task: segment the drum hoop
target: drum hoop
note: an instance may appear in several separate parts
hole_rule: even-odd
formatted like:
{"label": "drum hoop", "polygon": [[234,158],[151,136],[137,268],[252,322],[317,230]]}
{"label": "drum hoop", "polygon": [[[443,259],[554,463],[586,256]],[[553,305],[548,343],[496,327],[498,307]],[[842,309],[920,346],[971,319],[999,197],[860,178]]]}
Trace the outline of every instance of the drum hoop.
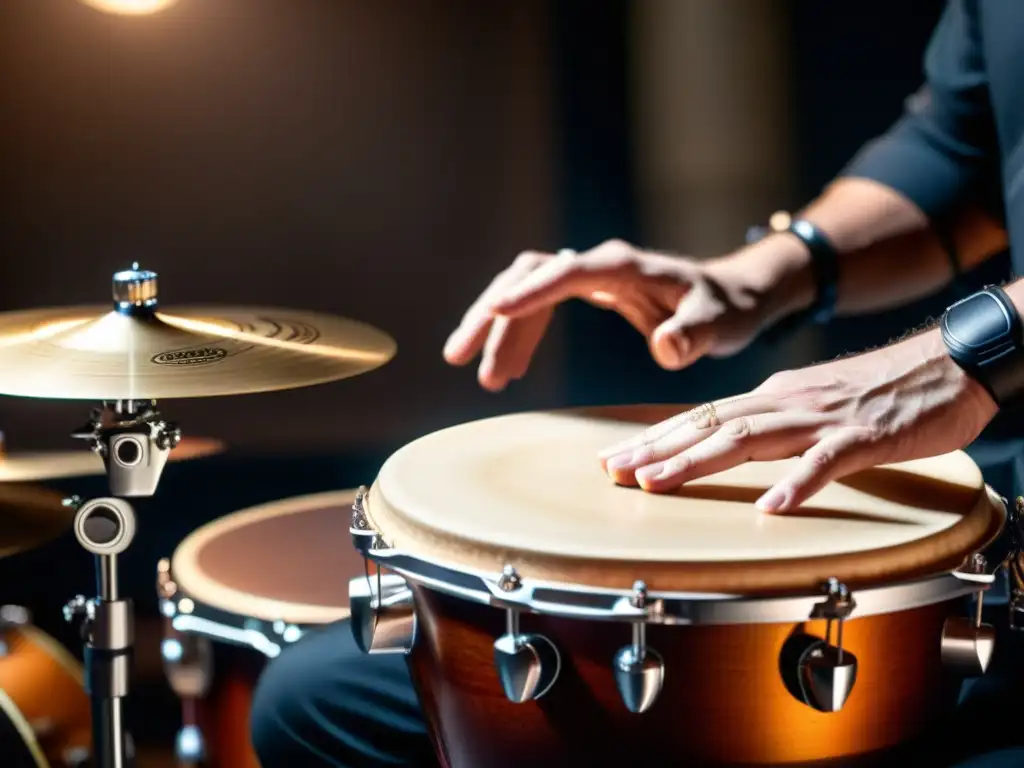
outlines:
{"label": "drum hoop", "polygon": [[271,659],[277,657],[285,648],[301,639],[315,624],[304,625],[289,623],[279,619],[273,621],[249,616],[218,608],[195,599],[184,589],[177,587],[173,595],[159,597],[159,610],[170,622],[173,629],[184,634],[201,636],[217,642],[222,642],[251,649]]}
{"label": "drum hoop", "polygon": [[[501,588],[502,574],[431,560],[386,547],[375,531],[353,526],[351,532],[354,546],[368,559],[418,585],[476,603],[565,618],[671,625],[715,625],[781,623],[801,623],[815,618],[825,603],[826,588],[815,594],[800,594],[781,597],[749,596],[735,594],[657,591],[647,593],[644,608],[635,607],[633,590],[620,590],[520,577],[518,587],[510,592]],[[987,590],[995,580],[995,573],[977,574],[952,570],[922,578],[850,592],[856,604],[850,619],[904,611],[957,599]]]}

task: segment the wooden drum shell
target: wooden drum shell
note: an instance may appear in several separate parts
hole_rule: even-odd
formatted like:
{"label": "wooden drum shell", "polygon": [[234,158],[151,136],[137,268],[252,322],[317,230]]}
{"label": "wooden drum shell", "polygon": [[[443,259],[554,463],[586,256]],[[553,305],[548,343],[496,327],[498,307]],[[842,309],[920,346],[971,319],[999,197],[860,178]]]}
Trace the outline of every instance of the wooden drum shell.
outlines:
{"label": "wooden drum shell", "polygon": [[647,642],[665,658],[665,684],[657,703],[643,715],[626,711],[612,676],[612,657],[630,638],[628,625],[530,614],[521,615],[521,631],[541,633],[557,645],[563,665],[553,688],[539,700],[517,705],[505,697],[495,669],[493,643],[505,630],[505,612],[414,586],[420,632],[409,662],[442,764],[448,768],[589,765],[732,765],[820,765],[837,756],[871,756],[909,739],[936,720],[956,701],[960,681],[945,673],[940,657],[941,628],[948,616],[963,615],[963,602],[956,600],[905,611],[847,621],[843,643],[859,660],[857,684],[843,709],[839,713],[821,714],[795,699],[784,686],[779,667],[783,644],[795,632],[824,636],[824,622],[706,626],[648,626]]}

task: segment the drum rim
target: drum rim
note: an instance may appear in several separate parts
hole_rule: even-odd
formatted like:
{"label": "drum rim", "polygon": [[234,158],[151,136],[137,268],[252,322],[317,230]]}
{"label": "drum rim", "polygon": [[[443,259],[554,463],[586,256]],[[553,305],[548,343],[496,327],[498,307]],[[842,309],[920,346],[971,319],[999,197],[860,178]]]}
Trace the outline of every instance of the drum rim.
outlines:
{"label": "drum rim", "polygon": [[[353,543],[367,558],[410,583],[475,603],[564,618],[681,626],[780,623],[801,623],[812,619],[826,600],[825,584],[819,592],[780,596],[750,596],[730,594],[660,591],[646,592],[646,608],[640,610],[631,605],[635,592],[536,579],[521,578],[519,588],[510,594],[501,588],[502,573],[484,571],[429,560],[379,546],[375,533],[352,529]],[[915,609],[964,597],[987,590],[995,580],[995,573],[979,574],[950,570],[918,579],[850,591],[856,605],[849,620]],[[349,584],[368,578],[356,577]]]}
{"label": "drum rim", "polygon": [[271,623],[282,622],[288,625],[323,625],[346,619],[350,616],[350,609],[287,601],[255,595],[215,581],[204,575],[199,566],[198,559],[201,549],[216,537],[259,520],[299,513],[328,505],[337,505],[341,514],[350,508],[358,489],[341,489],[297,496],[267,502],[242,509],[208,522],[191,533],[178,545],[170,559],[171,576],[180,594],[191,601],[192,609],[182,613],[193,613],[199,605],[206,606],[219,614],[230,615]]}
{"label": "drum rim", "polygon": [[33,729],[21,711],[11,697],[0,689],[0,709],[7,717],[19,734],[28,752],[39,768],[49,768],[49,764],[38,741]]}
{"label": "drum rim", "polygon": [[[510,593],[499,586],[503,573],[409,553],[390,546],[374,522],[369,507],[370,494],[363,494],[354,502],[351,532],[354,547],[370,560],[420,586],[479,603],[568,618],[688,625],[806,622],[824,600],[826,584],[780,593],[751,594],[651,589],[647,594],[647,609],[632,607],[633,589],[620,589],[518,575],[519,587]],[[850,588],[857,605],[850,619],[908,610],[951,600],[988,589],[995,579],[995,573],[975,574],[952,568],[939,568],[916,577],[863,586],[853,583]],[[985,484],[979,499],[993,510],[1002,509],[1004,522],[1006,501]],[[998,530],[975,549],[960,556],[960,564],[992,543]],[[834,575],[841,582],[845,580],[840,571]]]}

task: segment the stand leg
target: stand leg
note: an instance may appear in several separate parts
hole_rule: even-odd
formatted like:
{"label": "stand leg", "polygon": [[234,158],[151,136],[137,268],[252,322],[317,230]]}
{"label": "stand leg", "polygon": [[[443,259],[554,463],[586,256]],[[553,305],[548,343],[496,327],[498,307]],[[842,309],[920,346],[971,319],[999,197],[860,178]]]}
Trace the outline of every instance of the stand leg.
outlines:
{"label": "stand leg", "polygon": [[131,662],[131,650],[118,653],[102,652],[86,644],[85,652],[87,684],[92,701],[92,724],[96,768],[129,768],[133,762],[123,718],[124,710],[123,702],[128,693],[128,678]]}
{"label": "stand leg", "polygon": [[134,631],[132,602],[119,596],[117,555],[127,549],[134,535],[135,519],[131,506],[121,499],[105,498],[90,501],[78,508],[75,520],[75,535],[84,548],[96,555],[96,575],[99,597],[89,600],[79,595],[65,607],[65,620],[78,623],[84,643],[87,688],[92,702],[94,764],[100,768],[130,768],[134,762],[130,742],[126,739],[123,702],[129,693]]}

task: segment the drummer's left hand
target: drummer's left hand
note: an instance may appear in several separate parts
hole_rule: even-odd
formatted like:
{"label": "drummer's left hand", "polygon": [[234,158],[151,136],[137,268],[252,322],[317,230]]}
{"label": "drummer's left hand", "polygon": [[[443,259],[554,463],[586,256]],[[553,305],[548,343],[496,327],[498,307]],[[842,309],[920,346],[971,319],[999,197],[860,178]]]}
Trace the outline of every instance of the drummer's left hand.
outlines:
{"label": "drummer's left hand", "polygon": [[990,395],[951,360],[936,329],[878,350],[802,369],[775,374],[752,392],[699,408],[655,425],[634,438],[600,452],[601,463],[614,481],[656,492],[670,491],[691,480],[720,472],[748,461],[773,460],[801,456],[795,467],[757,500],[757,507],[766,512],[783,512],[797,507],[830,481],[865,468],[942,454],[968,445],[995,415],[997,408]]}

